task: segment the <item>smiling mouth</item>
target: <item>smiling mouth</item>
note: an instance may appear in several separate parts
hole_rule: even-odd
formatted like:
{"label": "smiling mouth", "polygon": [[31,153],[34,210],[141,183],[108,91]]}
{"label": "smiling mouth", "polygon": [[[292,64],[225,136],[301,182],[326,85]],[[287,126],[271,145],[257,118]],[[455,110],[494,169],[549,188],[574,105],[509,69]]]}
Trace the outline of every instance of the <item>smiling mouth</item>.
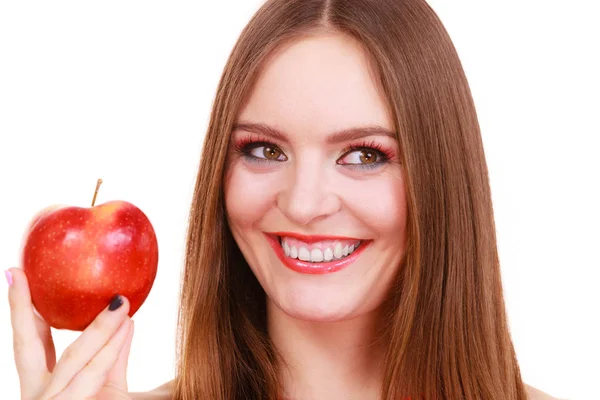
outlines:
{"label": "smiling mouth", "polygon": [[304,274],[327,274],[339,271],[352,265],[373,241],[347,237],[315,235],[310,236],[288,232],[264,232],[268,242],[283,265],[296,272]]}
{"label": "smiling mouth", "polygon": [[328,262],[332,261],[341,260],[349,256],[361,246],[361,240],[354,239],[346,240],[322,240],[317,242],[307,243],[295,238],[284,236],[278,236],[278,241],[286,257],[312,263]]}

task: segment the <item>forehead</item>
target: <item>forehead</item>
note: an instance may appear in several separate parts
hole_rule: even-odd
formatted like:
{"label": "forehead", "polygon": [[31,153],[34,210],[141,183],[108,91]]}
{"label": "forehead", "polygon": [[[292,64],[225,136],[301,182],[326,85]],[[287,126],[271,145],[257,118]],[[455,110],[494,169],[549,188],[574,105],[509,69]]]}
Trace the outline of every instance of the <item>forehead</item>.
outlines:
{"label": "forehead", "polygon": [[272,126],[282,130],[290,135],[308,137],[358,126],[378,125],[393,131],[393,125],[388,110],[387,102],[374,82],[376,78],[369,65],[367,56],[357,41],[340,34],[329,34],[302,38],[282,47],[267,60],[245,106],[241,111],[238,119]]}

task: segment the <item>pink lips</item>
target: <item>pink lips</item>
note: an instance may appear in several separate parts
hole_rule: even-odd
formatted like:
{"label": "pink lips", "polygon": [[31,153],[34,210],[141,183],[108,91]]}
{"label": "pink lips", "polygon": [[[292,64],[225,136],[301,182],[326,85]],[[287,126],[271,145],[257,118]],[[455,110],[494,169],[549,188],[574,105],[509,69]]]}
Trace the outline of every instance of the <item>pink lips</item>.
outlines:
{"label": "pink lips", "polygon": [[286,256],[279,242],[279,236],[288,237],[292,237],[307,243],[313,243],[317,241],[328,240],[348,240],[352,238],[325,236],[307,236],[281,232],[266,234],[265,235],[271,246],[282,263],[287,267],[294,271],[305,274],[323,274],[332,273],[340,270],[354,262],[362,253],[367,246],[372,242],[370,241],[362,241],[360,246],[351,254],[343,259],[326,262],[308,262],[292,258]]}

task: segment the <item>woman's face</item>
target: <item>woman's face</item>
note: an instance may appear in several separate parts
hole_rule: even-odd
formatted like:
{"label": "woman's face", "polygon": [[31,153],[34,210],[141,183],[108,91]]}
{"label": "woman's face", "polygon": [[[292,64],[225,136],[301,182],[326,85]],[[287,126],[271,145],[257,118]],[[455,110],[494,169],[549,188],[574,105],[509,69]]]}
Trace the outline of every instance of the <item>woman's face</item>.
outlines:
{"label": "woman's face", "polygon": [[393,134],[394,126],[382,94],[377,90],[364,53],[357,43],[344,36],[330,35],[303,39],[281,50],[269,60],[239,116],[232,137],[232,147],[225,186],[226,208],[233,236],[271,303],[290,316],[304,320],[327,321],[350,319],[373,310],[382,303],[396,274],[405,248],[406,202],[402,167],[399,162],[399,148]]}

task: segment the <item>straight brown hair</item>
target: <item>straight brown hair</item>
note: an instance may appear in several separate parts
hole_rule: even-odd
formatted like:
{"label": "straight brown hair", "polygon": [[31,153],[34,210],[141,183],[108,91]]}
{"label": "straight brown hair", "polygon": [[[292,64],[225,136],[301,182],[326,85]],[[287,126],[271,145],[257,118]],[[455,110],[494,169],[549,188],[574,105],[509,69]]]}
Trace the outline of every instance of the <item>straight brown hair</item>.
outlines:
{"label": "straight brown hair", "polygon": [[408,210],[408,246],[395,285],[386,304],[386,324],[382,337],[387,345],[381,399],[388,400],[410,397],[414,399],[525,400],[526,396],[509,331],[505,309],[487,167],[477,117],[468,83],[454,45],[436,14],[424,0],[269,0],[260,8],[242,32],[228,60],[219,84],[205,138],[190,215],[178,321],[177,367],[174,400],[279,399],[282,394],[278,374],[279,360],[267,333],[265,295],[233,239],[228,226],[223,189],[231,131],[237,115],[250,94],[262,66],[281,46],[309,35],[342,34],[356,39],[369,57],[379,85],[388,102],[395,125],[404,169]]}

